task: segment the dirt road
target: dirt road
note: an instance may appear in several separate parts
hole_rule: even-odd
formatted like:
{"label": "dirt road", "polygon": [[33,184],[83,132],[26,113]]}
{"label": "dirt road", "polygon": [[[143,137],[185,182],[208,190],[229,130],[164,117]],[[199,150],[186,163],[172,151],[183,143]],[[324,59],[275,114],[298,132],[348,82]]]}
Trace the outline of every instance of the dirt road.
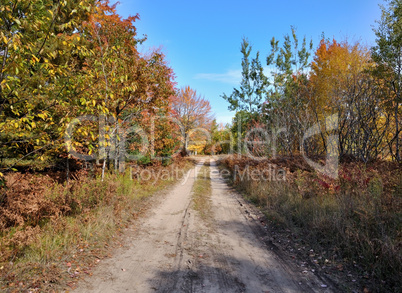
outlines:
{"label": "dirt road", "polygon": [[111,258],[102,262],[95,271],[93,276],[82,281],[74,292],[247,292],[331,292],[329,288],[322,288],[320,282],[311,274],[302,274],[295,264],[287,264],[262,242],[256,217],[240,196],[231,190],[220,176],[217,167],[212,162],[211,171],[212,194],[210,198],[212,207],[209,219],[202,220],[192,207],[191,192],[198,171],[202,165],[201,161],[194,169],[190,171],[186,180],[174,187],[149,213],[139,225],[140,229],[131,233],[128,247],[119,251]]}

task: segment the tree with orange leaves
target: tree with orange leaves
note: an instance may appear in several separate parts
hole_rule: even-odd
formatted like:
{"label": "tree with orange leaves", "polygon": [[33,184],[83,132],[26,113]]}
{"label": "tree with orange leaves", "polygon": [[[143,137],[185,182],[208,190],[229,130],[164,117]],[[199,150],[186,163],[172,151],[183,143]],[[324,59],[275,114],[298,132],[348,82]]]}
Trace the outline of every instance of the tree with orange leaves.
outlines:
{"label": "tree with orange leaves", "polygon": [[178,121],[180,125],[182,135],[183,145],[183,152],[186,153],[187,151],[189,139],[192,132],[197,129],[198,134],[201,131],[208,133],[209,125],[212,120],[211,107],[209,101],[202,97],[194,90],[188,86],[182,88],[173,101],[172,105],[173,115]]}
{"label": "tree with orange leaves", "polygon": [[321,138],[324,151],[327,149],[325,137],[329,134],[325,128],[324,118],[336,114],[339,122],[338,136],[339,140],[339,150],[341,156],[351,156],[365,161],[377,157],[379,153],[383,153],[384,147],[384,139],[387,135],[389,127],[389,117],[384,108],[384,102],[381,91],[383,87],[379,80],[373,77],[370,72],[374,65],[369,50],[358,43],[352,45],[345,41],[340,43],[336,41],[322,40],[317,50],[311,67],[310,86],[312,88],[309,106],[321,128]]}
{"label": "tree with orange leaves", "polygon": [[92,104],[97,108],[94,112],[104,117],[101,123],[105,125],[104,133],[110,133],[102,139],[107,152],[100,155],[115,159],[115,168],[118,168],[118,160],[123,161],[119,142],[124,134],[124,129],[129,127],[144,113],[152,114],[166,108],[169,102],[169,98],[174,94],[173,72],[166,62],[163,53],[159,51],[154,51],[146,56],[141,56],[137,49],[137,45],[141,43],[146,39],[138,39],[134,24],[139,18],[138,14],[124,19],[116,13],[116,4],[110,5],[108,0],[98,2],[97,13],[92,15],[85,26],[84,32],[90,42],[94,56],[86,61],[86,75],[82,82],[92,84],[91,89],[85,92],[84,103]]}
{"label": "tree with orange leaves", "polygon": [[343,104],[344,92],[351,82],[356,81],[362,73],[372,65],[369,51],[358,43],[351,45],[347,42],[338,43],[335,39],[332,42],[322,39],[316,52],[311,66],[312,72],[310,80],[314,89],[315,107],[320,108],[321,114],[330,114],[331,109],[338,111],[338,104]]}

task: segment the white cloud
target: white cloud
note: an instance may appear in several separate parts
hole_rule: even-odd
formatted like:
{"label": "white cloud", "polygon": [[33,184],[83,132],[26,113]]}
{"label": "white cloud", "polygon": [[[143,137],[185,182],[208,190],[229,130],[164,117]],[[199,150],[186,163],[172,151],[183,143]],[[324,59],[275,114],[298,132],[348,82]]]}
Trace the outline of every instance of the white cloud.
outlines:
{"label": "white cloud", "polygon": [[[242,71],[240,70],[229,70],[225,73],[202,73],[196,74],[195,79],[200,79],[218,82],[234,85],[239,85],[241,81],[242,77]],[[275,67],[271,66],[270,67],[266,66],[263,67],[264,73],[272,82],[272,72],[275,72]]]}
{"label": "white cloud", "polygon": [[233,85],[238,85],[241,81],[242,76],[241,75],[241,70],[229,70],[225,73],[200,73],[195,76],[195,79],[201,79],[213,81],[230,84]]}

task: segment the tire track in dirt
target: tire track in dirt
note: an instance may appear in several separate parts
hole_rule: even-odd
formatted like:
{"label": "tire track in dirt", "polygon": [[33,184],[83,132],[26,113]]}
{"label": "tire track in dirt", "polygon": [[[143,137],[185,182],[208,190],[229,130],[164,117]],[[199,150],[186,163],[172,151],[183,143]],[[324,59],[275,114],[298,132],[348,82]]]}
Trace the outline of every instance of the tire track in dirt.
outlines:
{"label": "tire track in dirt", "polygon": [[187,238],[187,234],[189,226],[189,222],[191,215],[190,208],[191,202],[190,200],[184,212],[181,224],[180,230],[178,233],[175,252],[174,257],[174,266],[173,264],[174,269],[171,274],[160,274],[160,280],[159,284],[157,288],[155,286],[155,291],[166,292],[174,292],[178,285],[179,281],[185,277],[180,270],[183,266],[183,260],[185,256],[185,252],[184,243]]}
{"label": "tire track in dirt", "polygon": [[[94,272],[93,276],[87,278],[78,284],[78,288],[73,292],[154,292],[163,288],[170,288],[174,287],[178,273],[177,268],[181,264],[180,258],[182,247],[182,243],[189,225],[185,224],[191,212],[189,208],[191,199],[190,195],[197,171],[203,165],[200,163],[187,173],[182,181],[169,191],[167,195],[155,200],[154,206],[142,220],[137,225],[138,231],[128,231],[127,248],[123,248],[116,251],[114,256],[101,262]],[[156,272],[170,272],[160,274]]]}
{"label": "tire track in dirt", "polygon": [[191,193],[198,171],[202,165],[201,161],[188,175],[187,180],[175,186],[152,210],[141,222],[139,231],[135,232],[129,239],[128,248],[117,251],[115,255],[98,266],[93,276],[83,281],[75,292],[227,292],[263,292],[279,293],[308,292],[332,292],[328,289],[312,289],[304,279],[273,253],[253,230],[254,222],[245,211],[248,207],[241,197],[230,189],[220,176],[214,162],[211,167],[211,178],[212,192],[210,196],[211,208],[208,219],[203,220],[192,207]]}
{"label": "tire track in dirt", "polygon": [[296,268],[296,263],[287,263],[278,255],[273,251],[273,247],[268,245],[264,241],[261,231],[261,225],[257,219],[255,208],[246,203],[238,193],[229,188],[224,179],[220,176],[219,171],[213,162],[211,168],[212,176],[212,201],[214,209],[214,221],[216,229],[215,232],[221,246],[220,252],[223,252],[223,256],[230,260],[235,260],[232,265],[233,275],[243,283],[245,283],[245,292],[332,292],[327,288],[321,288],[319,280],[312,274],[304,275],[300,272],[300,268]]}

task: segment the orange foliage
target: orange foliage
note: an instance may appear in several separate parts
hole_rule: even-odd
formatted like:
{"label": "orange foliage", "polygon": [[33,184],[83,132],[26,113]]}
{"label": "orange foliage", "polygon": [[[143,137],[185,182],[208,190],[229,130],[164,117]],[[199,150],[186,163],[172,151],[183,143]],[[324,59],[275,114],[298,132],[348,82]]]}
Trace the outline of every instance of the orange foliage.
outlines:
{"label": "orange foliage", "polygon": [[209,101],[199,95],[196,91],[192,89],[188,86],[182,88],[179,94],[173,99],[172,104],[172,109],[173,117],[177,119],[181,125],[183,136],[183,141],[186,142],[190,137],[192,132],[197,129],[198,134],[199,132],[209,133],[210,125],[212,121],[211,108]]}
{"label": "orange foliage", "polygon": [[356,81],[364,70],[370,68],[371,64],[369,51],[358,43],[351,45],[347,41],[339,43],[335,40],[331,42],[323,39],[320,44],[315,54],[314,60],[311,65],[312,71],[310,78],[311,84],[315,92],[314,100],[316,109],[320,109],[327,112],[342,101],[342,96],[348,85]]}

